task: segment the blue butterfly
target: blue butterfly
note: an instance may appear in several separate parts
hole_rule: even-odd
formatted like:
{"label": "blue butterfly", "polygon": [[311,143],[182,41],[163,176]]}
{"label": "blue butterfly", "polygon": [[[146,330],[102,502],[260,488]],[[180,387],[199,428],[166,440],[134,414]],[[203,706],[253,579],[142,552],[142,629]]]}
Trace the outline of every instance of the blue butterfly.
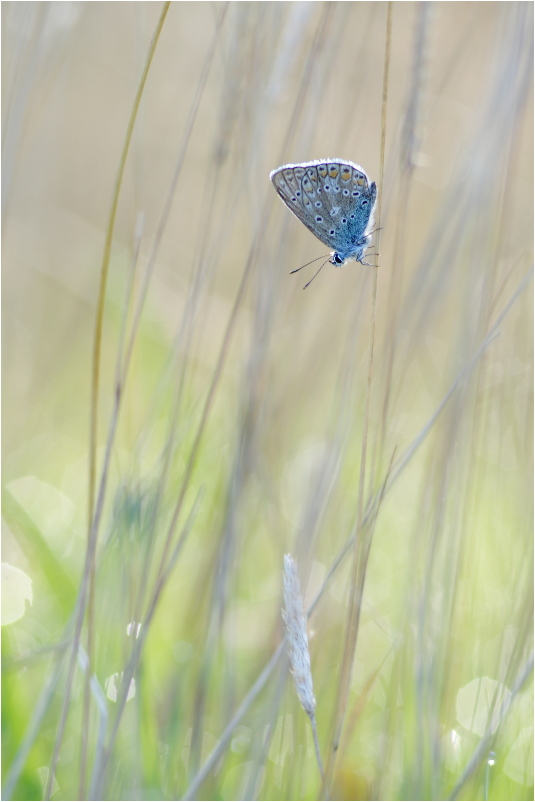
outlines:
{"label": "blue butterfly", "polygon": [[286,205],[316,237],[333,250],[329,262],[336,266],[342,266],[347,260],[352,259],[367,265],[363,258],[370,243],[374,221],[373,214],[377,196],[376,182],[370,183],[368,176],[360,166],[350,161],[339,159],[329,159],[284,165],[271,172],[270,177],[277,192]]}

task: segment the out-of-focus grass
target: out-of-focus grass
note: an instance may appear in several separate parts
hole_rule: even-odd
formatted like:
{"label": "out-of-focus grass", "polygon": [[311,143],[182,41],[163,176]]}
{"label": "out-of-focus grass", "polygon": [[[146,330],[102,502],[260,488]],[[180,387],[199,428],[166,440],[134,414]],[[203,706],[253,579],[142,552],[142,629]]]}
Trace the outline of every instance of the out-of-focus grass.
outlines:
{"label": "out-of-focus grass", "polygon": [[[344,641],[358,496],[368,365],[371,269],[355,264],[323,271],[309,289],[288,271],[326,251],[280,204],[267,178],[270,170],[285,162],[331,157],[354,159],[378,180],[387,5],[380,3],[177,3],[167,15],[146,84],[121,191],[105,301],[100,382],[96,487],[106,489],[94,563],[94,634],[87,673],[87,617],[70,681],[69,673],[86,551],[92,342],[102,249],[121,146],[160,4],[3,4],[3,499],[4,610],[20,609],[3,628],[3,796],[38,800],[50,783],[53,798],[318,799],[321,787],[309,725],[292,688],[280,643],[283,553],[296,556],[307,606],[316,600],[308,623],[320,750],[331,771],[329,796],[336,799],[460,798],[533,799],[532,644],[532,243],[533,205],[532,4],[523,3],[393,4],[376,334],[362,527],[356,534],[362,597],[356,653],[340,746],[333,758],[331,738]],[[132,326],[135,345],[120,395],[116,432],[110,435],[117,387]],[[153,251],[175,169],[179,177],[161,240]],[[150,282],[138,328],[133,315],[149,270]],[[103,480],[107,444],[112,447],[108,473]]]}

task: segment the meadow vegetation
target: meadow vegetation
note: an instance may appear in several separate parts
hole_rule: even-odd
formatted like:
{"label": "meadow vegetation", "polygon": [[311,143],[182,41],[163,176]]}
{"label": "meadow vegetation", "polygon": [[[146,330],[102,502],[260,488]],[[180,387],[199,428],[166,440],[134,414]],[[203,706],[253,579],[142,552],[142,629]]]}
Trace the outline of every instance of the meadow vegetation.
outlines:
{"label": "meadow vegetation", "polygon": [[[2,782],[4,799],[492,799],[533,800],[533,4],[521,2],[463,3],[8,3],[3,3],[3,585]],[[358,162],[379,187],[378,230],[368,254],[377,269],[352,262],[337,270],[328,264],[304,292],[315,265],[290,277],[289,272],[327,251],[278,200],[268,173],[283,163],[337,157]],[[282,614],[284,554],[292,555],[303,598],[316,709],[305,714],[291,677]]]}

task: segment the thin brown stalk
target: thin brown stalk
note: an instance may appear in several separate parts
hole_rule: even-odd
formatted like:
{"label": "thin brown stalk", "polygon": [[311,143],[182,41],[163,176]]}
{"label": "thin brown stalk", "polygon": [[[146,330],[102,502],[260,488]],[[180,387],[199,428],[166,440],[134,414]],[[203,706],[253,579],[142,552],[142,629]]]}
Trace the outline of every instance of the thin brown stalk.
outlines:
{"label": "thin brown stalk", "polygon": [[[407,105],[405,124],[401,145],[401,184],[397,191],[402,193],[403,200],[396,205],[398,211],[394,236],[393,259],[390,268],[388,297],[387,304],[389,324],[387,338],[387,357],[385,387],[383,402],[381,433],[383,437],[387,429],[387,420],[392,390],[392,378],[396,341],[396,334],[399,311],[399,299],[405,259],[406,236],[414,169],[416,165],[420,140],[422,98],[425,88],[427,53],[428,32],[432,10],[432,3],[424,2],[417,6],[417,27],[415,37],[415,55],[412,72],[412,83]],[[379,448],[379,455],[383,450],[383,442]]]}
{"label": "thin brown stalk", "polygon": [[[118,421],[119,406],[132,357],[136,337],[153,267],[169,215],[186,151],[214,57],[221,26],[225,17],[227,6],[226,4],[219,19],[212,46],[205,61],[182,142],[179,156],[167,195],[151,255],[149,259],[140,296],[134,313],[123,364],[116,385],[116,401],[107,446],[98,501],[93,526],[98,529],[102,509],[111,449]],[[101,766],[102,776],[117,733],[126,701],[128,689],[140,655],[140,647],[144,640],[138,639],[128,667],[123,674],[121,688],[114,725]],[[178,510],[168,534],[156,584],[156,589],[148,610],[154,610],[166,578],[166,564],[167,550],[171,543],[170,535],[174,532],[178,518],[178,511],[182,507],[177,504]],[[190,470],[183,484],[182,502],[188,486],[189,479],[200,440],[199,435],[191,451]],[[198,435],[202,434],[211,403],[205,406],[205,414],[200,425]],[[94,795],[100,795],[104,780],[100,778],[96,787],[93,782]],[[141,592],[138,597],[138,609],[134,616],[135,621],[141,619]],[[141,583],[142,589],[145,583],[150,561],[146,559],[145,563],[146,569]],[[185,536],[178,541],[177,549],[183,544]],[[220,374],[212,385],[213,393]],[[146,628],[147,620],[143,622]]]}
{"label": "thin brown stalk", "polygon": [[[44,797],[49,800],[69,707],[75,664],[86,607],[86,593],[88,583],[92,585],[93,569],[97,531],[94,525],[93,511],[95,500],[97,432],[98,428],[98,404],[100,373],[100,362],[105,298],[115,223],[121,186],[136,119],[148,75],[170,3],[165,2],[153,36],[128,123],[113,194],[101,269],[94,339],[91,396],[89,461],[88,516],[88,533],[86,558],[77,609],[77,617],[59,724],[48,774]],[[86,748],[88,724],[88,705],[84,705],[84,720],[82,725],[81,774],[79,791],[82,795],[85,783]],[[86,676],[86,684],[90,682],[92,661],[94,622],[94,611],[90,606],[88,622],[88,656],[89,666]],[[90,592],[90,600],[94,599],[93,592]],[[88,698],[87,688],[84,697]]]}
{"label": "thin brown stalk", "polygon": [[[190,112],[183,135],[176,164],[167,194],[144,278],[143,284],[134,314],[130,335],[126,348],[121,385],[125,383],[127,374],[131,360],[139,326],[152,272],[171,210],[179,177],[181,173],[187,149],[190,143],[195,123],[211,69],[219,40],[219,35],[229,4],[225,4],[219,17],[211,47],[207,55],[203,66]],[[149,551],[146,557],[134,614],[134,620],[141,620],[143,615],[142,608],[145,597],[151,559],[153,540],[148,545]],[[172,450],[169,444],[166,454],[158,491],[158,495],[152,520],[156,520],[160,504],[171,457]],[[164,555],[170,544],[169,538],[164,547]],[[161,565],[166,561],[162,556]],[[175,413],[179,409],[175,404]]]}
{"label": "thin brown stalk", "polygon": [[[335,766],[335,760],[345,716],[357,642],[360,616],[359,587],[364,581],[364,575],[359,579],[359,567],[362,556],[362,539],[364,495],[373,367],[376,323],[377,293],[377,281],[378,269],[374,268],[373,274],[369,344],[368,370],[360,469],[357,509],[357,522],[354,539],[349,603],[344,642],[344,651],[338,684],[331,745],[324,777],[324,794],[328,795]],[[382,136],[380,198],[383,192],[383,173],[386,118],[391,40],[392,3],[390,1],[387,8],[382,109]],[[379,204],[379,222],[381,208]]]}

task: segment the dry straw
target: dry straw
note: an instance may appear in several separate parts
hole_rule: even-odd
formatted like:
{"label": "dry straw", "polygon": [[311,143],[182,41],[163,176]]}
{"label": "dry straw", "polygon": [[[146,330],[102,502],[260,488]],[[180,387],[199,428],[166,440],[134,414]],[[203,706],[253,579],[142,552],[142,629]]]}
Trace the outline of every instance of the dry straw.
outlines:
{"label": "dry straw", "polygon": [[303,604],[296,564],[291,555],[285,555],[283,577],[284,602],[285,606],[282,612],[282,616],[286,626],[286,637],[291,668],[298,697],[311,722],[317,760],[320,771],[323,778],[323,767],[319,750],[316,727],[315,715],[316,701],[314,696],[306,627],[306,617],[303,611]]}

